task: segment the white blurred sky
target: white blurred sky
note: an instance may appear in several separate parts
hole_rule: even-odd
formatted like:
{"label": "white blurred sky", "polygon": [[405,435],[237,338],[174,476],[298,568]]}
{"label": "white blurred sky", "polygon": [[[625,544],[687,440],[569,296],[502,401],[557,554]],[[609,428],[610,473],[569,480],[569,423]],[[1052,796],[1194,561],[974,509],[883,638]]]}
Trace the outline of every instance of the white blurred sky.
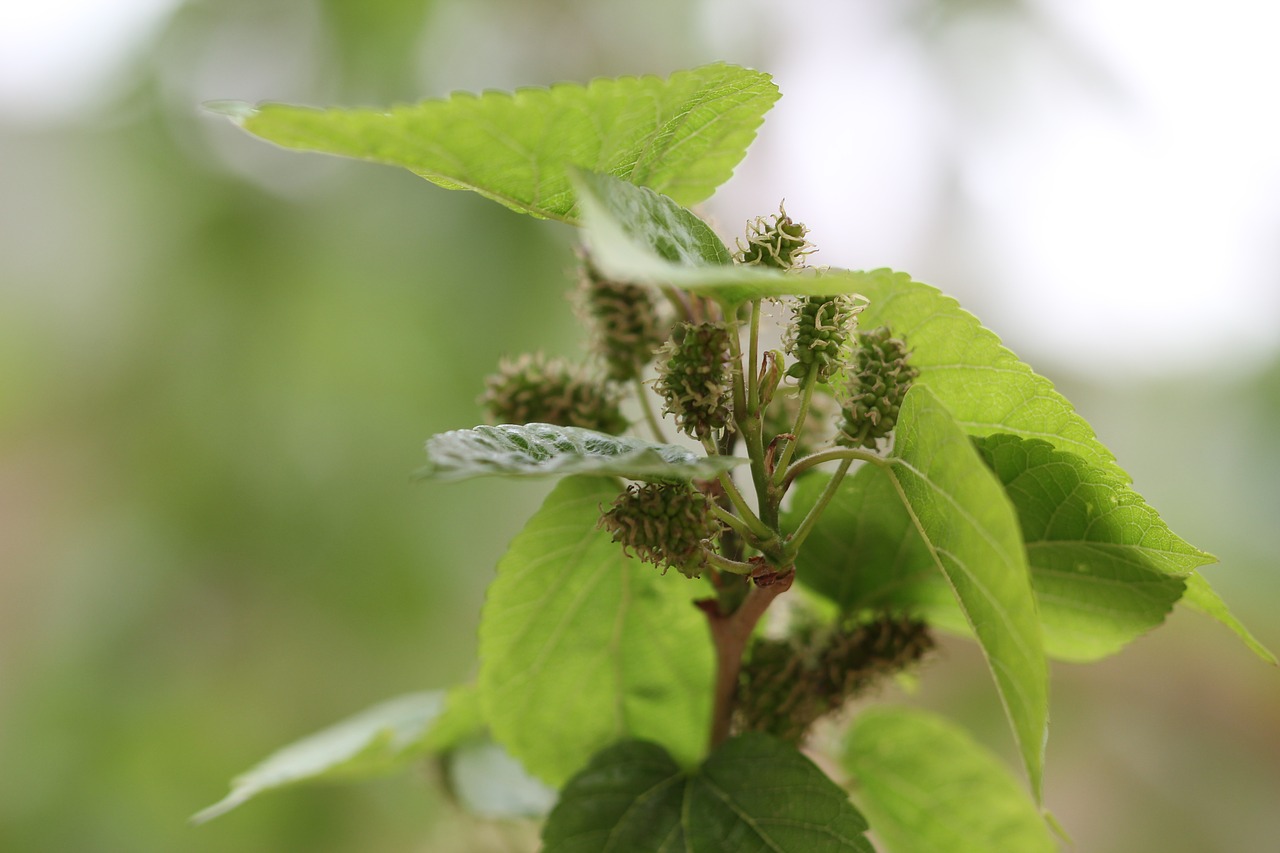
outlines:
{"label": "white blurred sky", "polygon": [[[1040,20],[1012,19],[938,30],[929,42],[901,22],[904,3],[797,2],[781,9],[762,0],[711,0],[707,32],[726,60],[738,59],[753,36],[733,30],[732,21],[761,20],[743,8],[776,16],[768,53],[784,97],[767,121],[759,147],[713,205],[728,230],[731,214],[768,212],[785,195],[790,211],[810,224],[822,250],[816,260],[836,266],[897,266],[958,296],[1032,362],[1044,359],[1104,375],[1116,370],[1164,374],[1274,353],[1280,346],[1280,54],[1280,6],[1249,0],[1220,0],[1213,5],[1089,0],[1031,3]],[[39,3],[0,2],[0,112],[26,121],[58,121],[102,95],[119,66],[173,7],[177,0],[45,0]],[[941,240],[933,230],[940,205],[962,217],[963,229]]]}

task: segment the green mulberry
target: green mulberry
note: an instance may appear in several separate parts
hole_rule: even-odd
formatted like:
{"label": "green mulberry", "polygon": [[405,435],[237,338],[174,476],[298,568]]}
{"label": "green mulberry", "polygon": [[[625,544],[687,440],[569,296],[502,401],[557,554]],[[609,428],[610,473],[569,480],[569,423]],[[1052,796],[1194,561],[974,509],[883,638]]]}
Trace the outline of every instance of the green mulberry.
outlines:
{"label": "green mulberry", "polygon": [[612,540],[622,545],[625,551],[666,570],[673,567],[690,578],[699,578],[706,562],[703,544],[719,533],[719,524],[711,514],[709,498],[688,484],[649,483],[642,485],[630,485],[601,517],[600,526],[612,534]]}
{"label": "green mulberry", "polygon": [[604,382],[594,379],[579,368],[561,359],[547,359],[541,354],[531,355],[525,354],[514,360],[502,359],[498,372],[486,378],[486,389],[479,401],[495,423],[527,424],[537,422],[585,428],[616,435],[627,430],[628,422],[621,412],[618,394]]}
{"label": "green mulberry", "polygon": [[711,438],[715,433],[732,429],[731,384],[728,367],[730,358],[729,331],[722,325],[677,323],[673,330],[671,339],[659,353],[659,375],[653,388],[665,401],[664,414],[673,414],[680,429],[688,435],[701,440]]}
{"label": "green mulberry", "polygon": [[641,286],[611,280],[602,276],[584,255],[582,283],[580,289],[582,307],[591,320],[591,348],[603,359],[608,378],[618,382],[628,382],[638,377],[668,335],[662,322],[650,290]]}
{"label": "green mulberry", "polygon": [[768,218],[759,217],[748,223],[745,246],[740,239],[735,259],[740,263],[766,266],[787,270],[803,266],[806,256],[816,251],[806,238],[809,229],[802,223],[792,220],[780,203],[779,213]]}
{"label": "green mulberry", "polygon": [[919,371],[908,363],[909,352],[903,340],[894,338],[886,326],[858,335],[847,386],[848,395],[843,407],[838,443],[848,446],[875,449],[878,440],[888,436],[895,427],[902,402],[911,384],[919,375]]}
{"label": "green mulberry", "polygon": [[817,381],[826,382],[841,368],[856,316],[864,306],[848,296],[809,296],[802,299],[792,307],[793,316],[786,338],[787,353],[797,360],[787,369],[787,376],[803,379],[813,367],[817,367]]}

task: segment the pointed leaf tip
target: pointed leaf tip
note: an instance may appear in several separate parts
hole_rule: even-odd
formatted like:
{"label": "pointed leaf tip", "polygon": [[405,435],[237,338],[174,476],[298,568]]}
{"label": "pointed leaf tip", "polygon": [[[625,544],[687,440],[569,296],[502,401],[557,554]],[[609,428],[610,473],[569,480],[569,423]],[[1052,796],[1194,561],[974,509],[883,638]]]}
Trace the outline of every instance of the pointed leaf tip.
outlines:
{"label": "pointed leaf tip", "polygon": [[248,102],[236,100],[214,100],[201,103],[201,109],[212,114],[225,116],[238,123],[242,123],[258,111],[256,107]]}

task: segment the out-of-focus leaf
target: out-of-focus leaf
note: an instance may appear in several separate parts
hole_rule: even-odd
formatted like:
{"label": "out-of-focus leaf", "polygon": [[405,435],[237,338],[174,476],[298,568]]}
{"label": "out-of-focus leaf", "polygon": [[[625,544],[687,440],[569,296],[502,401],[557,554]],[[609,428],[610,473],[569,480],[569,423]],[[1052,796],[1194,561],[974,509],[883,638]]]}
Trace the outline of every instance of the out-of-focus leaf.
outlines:
{"label": "out-of-focus leaf", "polygon": [[684,481],[710,478],[748,461],[734,457],[706,457],[678,445],[658,444],[629,436],[614,436],[582,428],[535,423],[524,425],[479,426],[472,429],[456,430],[434,436],[425,443],[429,465],[419,473],[424,477],[442,479],[462,479],[481,476],[543,476],[577,474],[616,476],[639,480]]}
{"label": "out-of-focus leaf", "polygon": [[473,190],[512,209],[536,216],[574,222],[577,217],[566,169],[575,165],[656,189],[688,205],[703,201],[731,175],[779,94],[768,74],[727,64],[718,63],[676,73],[665,79],[650,76],[598,79],[585,86],[571,83],[506,92],[456,93],[448,98],[383,109],[317,109],[279,104],[251,107],[216,101],[211,109],[229,115],[248,132],[287,148],[323,152],[403,167],[445,188]]}
{"label": "out-of-focus leaf", "polygon": [[557,792],[530,775],[517,760],[499,745],[487,740],[477,740],[460,746],[449,753],[447,761],[447,774],[450,789],[461,805],[470,813],[489,819],[540,818],[545,816],[556,803]]}
{"label": "out-of-focus leaf", "polygon": [[450,691],[426,691],[389,700],[281,749],[233,781],[231,792],[222,800],[196,814],[191,820],[199,824],[221,815],[265,791],[307,781],[358,778],[386,774],[430,752],[442,750],[483,728],[471,687]]}
{"label": "out-of-focus leaf", "polygon": [[872,708],[860,714],[848,734],[842,757],[843,768],[854,777],[854,799],[867,814],[879,836],[892,853],[1052,853],[1058,848],[1033,802],[999,759],[950,722],[928,713],[903,707]]}
{"label": "out-of-focus leaf", "polygon": [[789,272],[758,266],[732,264],[729,251],[708,225],[673,200],[658,193],[606,175],[578,170],[572,176],[594,265],[607,276],[619,280],[660,287],[672,286],[734,304],[767,296],[856,294],[867,273],[830,269],[808,269]]}
{"label": "out-of-focus leaf", "polygon": [[762,734],[748,734],[722,743],[696,772],[686,773],[659,745],[638,741],[623,741],[601,752],[567,784],[544,829],[545,853],[716,853],[729,850],[738,853],[812,853],[816,851],[873,853],[864,835],[868,825],[843,792],[793,746]]}
{"label": "out-of-focus leaf", "polygon": [[656,740],[685,764],[694,764],[704,752],[710,722],[713,661],[704,617],[690,602],[703,587],[680,576],[662,576],[654,567],[627,556],[597,524],[601,510],[621,492],[617,481],[590,476],[563,479],[511,544],[490,587],[480,623],[480,686],[484,712],[494,737],[533,774],[556,786],[585,764],[596,751],[620,738]]}

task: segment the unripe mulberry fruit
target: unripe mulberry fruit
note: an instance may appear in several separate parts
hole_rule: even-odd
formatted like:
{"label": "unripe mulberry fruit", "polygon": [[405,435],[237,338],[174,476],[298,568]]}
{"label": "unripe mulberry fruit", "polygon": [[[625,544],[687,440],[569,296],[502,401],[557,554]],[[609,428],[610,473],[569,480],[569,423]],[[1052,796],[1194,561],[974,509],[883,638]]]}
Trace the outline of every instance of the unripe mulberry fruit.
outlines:
{"label": "unripe mulberry fruit", "polygon": [[718,324],[699,324],[677,323],[672,332],[672,338],[659,352],[659,375],[653,387],[665,400],[664,413],[674,414],[680,430],[699,440],[712,437],[715,432],[732,429],[731,388],[728,369],[730,354],[728,329]]}
{"label": "unripe mulberry fruit", "polygon": [[813,368],[817,368],[817,381],[826,382],[843,364],[846,346],[851,335],[855,316],[865,307],[848,296],[808,296],[794,304],[792,321],[787,333],[786,350],[796,361],[787,369],[787,375],[796,378],[805,378]]}
{"label": "unripe mulberry fruit", "polygon": [[584,256],[582,281],[580,287],[581,303],[591,322],[591,347],[603,360],[608,378],[618,382],[628,382],[638,377],[667,336],[650,290],[641,286],[611,280],[602,276]]}
{"label": "unripe mulberry fruit", "polygon": [[908,363],[909,352],[903,340],[894,338],[886,326],[872,331],[858,334],[847,385],[848,399],[844,402],[838,443],[848,446],[875,449],[878,441],[891,433],[895,426],[902,402],[911,384],[920,372]]}
{"label": "unripe mulberry fruit", "polygon": [[495,423],[526,424],[536,422],[585,428],[611,434],[621,434],[629,425],[621,411],[617,394],[603,382],[592,378],[580,369],[561,359],[547,359],[541,353],[534,355],[525,354],[514,360],[502,359],[498,372],[486,378],[486,389],[479,401]]}
{"label": "unripe mulberry fruit", "polygon": [[925,622],[887,615],[859,626],[831,631],[811,631],[786,640],[757,640],[740,674],[736,723],[737,730],[762,731],[798,744],[818,718],[841,709],[846,702],[884,678],[915,665],[935,645]]}
{"label": "unripe mulberry fruit", "polygon": [[806,238],[809,229],[802,223],[792,220],[780,203],[779,213],[768,218],[759,217],[748,223],[745,246],[739,239],[736,259],[739,263],[766,266],[787,270],[803,266],[805,256],[815,251]]}
{"label": "unripe mulberry fruit", "polygon": [[712,517],[708,498],[688,484],[649,483],[642,485],[630,485],[601,517],[600,526],[611,533],[613,541],[621,544],[626,552],[665,569],[673,567],[690,578],[699,578],[706,562],[703,544],[719,533],[719,523]]}

